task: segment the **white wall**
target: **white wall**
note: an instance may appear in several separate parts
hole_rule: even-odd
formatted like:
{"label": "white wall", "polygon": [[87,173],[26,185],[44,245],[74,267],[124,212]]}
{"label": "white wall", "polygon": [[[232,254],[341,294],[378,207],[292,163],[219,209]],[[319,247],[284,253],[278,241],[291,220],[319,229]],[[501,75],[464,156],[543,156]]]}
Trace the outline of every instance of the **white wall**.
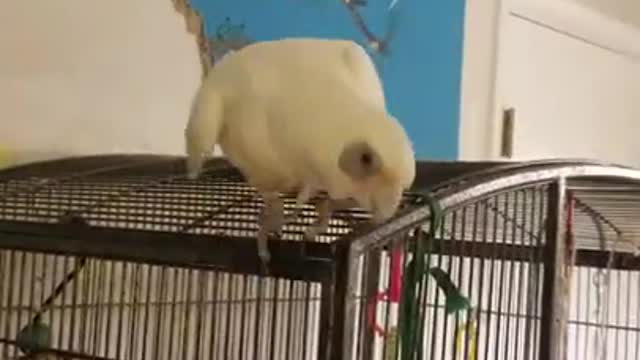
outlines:
{"label": "white wall", "polygon": [[462,79],[460,123],[460,158],[464,160],[484,159],[491,158],[491,129],[489,125],[493,109],[493,98],[495,74],[497,24],[499,5],[500,0],[466,0]]}
{"label": "white wall", "polygon": [[[525,0],[466,0],[466,5],[461,98],[460,141],[460,158],[465,160],[482,159],[497,159],[496,149],[498,142],[493,128],[495,93],[496,55],[499,46],[498,31],[499,14],[505,3],[521,2]],[[628,22],[640,29],[640,1],[636,0],[560,0],[558,1],[578,2],[588,5],[609,17]]]}
{"label": "white wall", "polygon": [[568,0],[571,1],[575,1],[586,5],[612,17],[616,18],[630,24],[640,27],[640,1],[636,0]]}
{"label": "white wall", "polygon": [[201,70],[195,38],[187,33],[183,17],[175,11],[170,0],[62,0],[58,1],[15,0],[3,2],[0,16],[0,147],[17,152],[17,162],[75,154],[130,152],[183,153],[182,133],[186,120],[190,99],[200,79]]}

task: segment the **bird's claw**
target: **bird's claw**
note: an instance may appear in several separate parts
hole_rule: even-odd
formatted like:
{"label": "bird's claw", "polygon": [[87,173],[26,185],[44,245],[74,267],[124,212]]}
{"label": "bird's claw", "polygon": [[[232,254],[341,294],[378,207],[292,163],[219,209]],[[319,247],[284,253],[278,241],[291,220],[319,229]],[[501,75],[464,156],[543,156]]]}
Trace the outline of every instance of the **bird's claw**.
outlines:
{"label": "bird's claw", "polygon": [[266,276],[268,273],[268,266],[271,260],[271,256],[270,252],[268,248],[268,233],[263,229],[261,229],[258,234],[257,239],[257,250],[263,272]]}
{"label": "bird's claw", "polygon": [[267,249],[261,249],[263,248],[259,249],[258,254],[260,258],[263,262],[270,262],[271,258],[270,251]]}
{"label": "bird's claw", "polygon": [[269,265],[271,260],[271,256],[270,252],[266,247],[260,246],[259,245],[258,253],[259,259],[260,257],[262,272],[263,270],[264,275],[269,275]]}
{"label": "bird's claw", "polygon": [[263,276],[269,276],[270,274],[270,261],[267,259],[262,258],[261,261],[261,271]]}

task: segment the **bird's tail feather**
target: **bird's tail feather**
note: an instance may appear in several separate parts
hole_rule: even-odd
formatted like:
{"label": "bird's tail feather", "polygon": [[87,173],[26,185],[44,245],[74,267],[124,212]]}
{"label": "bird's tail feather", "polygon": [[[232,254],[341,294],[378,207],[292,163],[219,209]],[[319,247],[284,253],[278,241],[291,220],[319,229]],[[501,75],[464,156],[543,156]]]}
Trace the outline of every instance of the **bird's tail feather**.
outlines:
{"label": "bird's tail feather", "polygon": [[197,178],[201,171],[205,161],[205,157],[213,151],[215,146],[218,142],[223,123],[223,104],[222,100],[218,94],[210,89],[203,87],[199,91],[193,103],[188,124],[185,130],[185,139],[187,158],[186,162],[187,176],[191,179]]}

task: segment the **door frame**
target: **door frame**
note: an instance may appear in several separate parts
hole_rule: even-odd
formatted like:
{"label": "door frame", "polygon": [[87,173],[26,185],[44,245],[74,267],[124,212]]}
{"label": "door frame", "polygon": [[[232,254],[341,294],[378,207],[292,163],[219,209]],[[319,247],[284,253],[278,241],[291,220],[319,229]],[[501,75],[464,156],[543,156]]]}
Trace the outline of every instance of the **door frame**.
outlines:
{"label": "door frame", "polygon": [[[577,39],[640,61],[640,29],[581,4],[574,0],[467,0],[467,13],[465,17],[465,36],[460,121],[460,154],[463,159],[479,159],[504,160],[500,155],[500,147],[502,127],[502,113],[504,106],[503,95],[506,91],[501,71],[508,49],[504,48],[504,35],[508,30],[507,21],[510,16],[516,16]],[[479,10],[476,2],[490,7],[495,15],[491,24],[478,22],[479,15],[473,14]],[[468,40],[482,32],[491,34],[482,44],[472,43]],[[490,57],[484,69],[477,66],[478,57]],[[484,103],[484,109],[477,111],[479,103]],[[489,73],[486,77],[478,76],[479,72]]]}

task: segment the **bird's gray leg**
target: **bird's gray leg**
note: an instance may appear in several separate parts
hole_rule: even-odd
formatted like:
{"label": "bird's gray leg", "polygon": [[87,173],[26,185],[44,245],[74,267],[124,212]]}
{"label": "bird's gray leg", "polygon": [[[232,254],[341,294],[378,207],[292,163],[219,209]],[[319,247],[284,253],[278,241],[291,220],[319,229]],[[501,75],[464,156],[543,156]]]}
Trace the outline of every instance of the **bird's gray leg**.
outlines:
{"label": "bird's gray leg", "polygon": [[283,235],[282,234],[283,226],[285,222],[284,201],[276,194],[269,200],[271,204],[269,218],[268,216],[267,229],[271,232],[275,233],[279,236]]}
{"label": "bird's gray leg", "polygon": [[333,211],[332,201],[328,198],[324,198],[319,200],[316,204],[316,208],[318,215],[315,221],[312,225],[308,227],[304,234],[304,241],[313,241],[315,237],[327,231],[329,224],[330,219]]}
{"label": "bird's gray leg", "polygon": [[[324,232],[328,229],[332,211],[330,199],[324,197],[317,200],[316,204],[315,204],[318,215],[314,223],[309,226],[303,235],[303,241],[314,241],[316,236]],[[302,256],[306,258],[306,247],[304,242],[302,245]]]}
{"label": "bird's gray leg", "polygon": [[307,230],[304,235],[304,239],[307,241],[313,241],[315,237],[327,231],[329,226],[329,222],[334,211],[352,208],[357,205],[354,200],[349,199],[341,200],[334,200],[327,197],[320,200],[316,205],[318,216],[316,220]]}
{"label": "bird's gray leg", "polygon": [[310,185],[304,185],[298,193],[296,199],[293,212],[290,216],[289,222],[295,222],[298,218],[304,204],[308,203],[310,199],[314,196],[317,191]]}
{"label": "bird's gray leg", "polygon": [[269,233],[274,232],[281,234],[284,217],[284,208],[282,200],[277,192],[266,192],[262,194],[264,205],[259,217],[259,228],[257,238],[258,254],[266,270],[270,261],[270,254],[267,241]]}

